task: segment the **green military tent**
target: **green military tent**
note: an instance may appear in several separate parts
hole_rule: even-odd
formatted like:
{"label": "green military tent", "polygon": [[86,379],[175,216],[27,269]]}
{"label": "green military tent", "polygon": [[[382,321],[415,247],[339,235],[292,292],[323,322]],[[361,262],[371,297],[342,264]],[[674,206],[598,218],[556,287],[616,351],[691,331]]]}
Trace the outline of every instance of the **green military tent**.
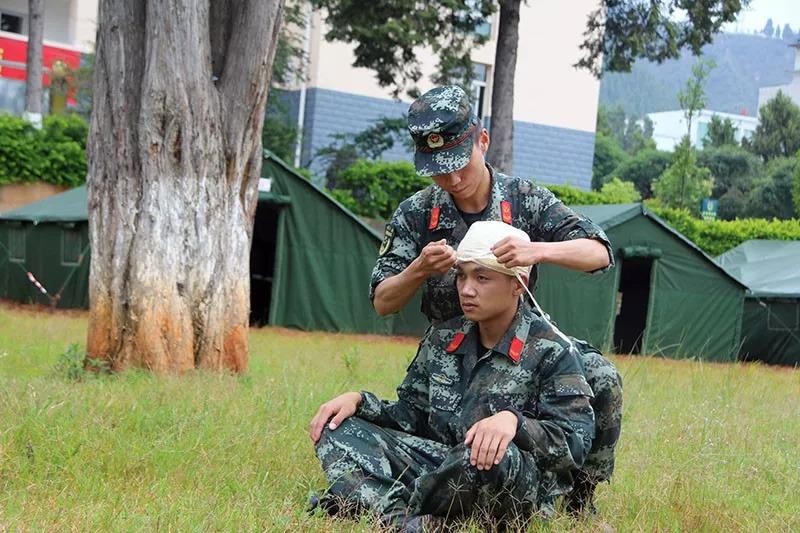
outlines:
{"label": "green military tent", "polygon": [[740,359],[761,361],[772,364],[800,366],[800,241],[750,240],[717,257],[716,262],[731,275],[747,286],[748,290],[744,304]]}
{"label": "green military tent", "polygon": [[540,266],[537,297],[544,310],[550,314],[565,332],[616,353],[636,353],[674,357],[694,357],[718,361],[736,360],[739,342],[745,287],[721,268],[694,244],[641,204],[571,206],[574,210],[585,215],[606,230],[612,244],[617,267],[603,274],[589,275],[549,265]]}
{"label": "green military tent", "polygon": [[0,215],[0,297],[27,303],[35,302],[47,304],[61,308],[88,308],[89,247],[86,200],[86,187],[82,186],[52,197]]}
{"label": "green military tent", "polygon": [[[421,335],[427,325],[416,298],[401,312],[386,318],[377,317],[368,298],[369,279],[382,236],[271,153],[266,150],[261,174],[270,186],[269,192],[260,192],[254,227],[253,246],[251,252],[251,318],[253,323],[317,330],[369,333]],[[57,305],[61,307],[88,308],[88,271],[89,265],[86,187],[79,188],[0,215],[0,298]],[[50,293],[49,298],[27,279],[30,271]]]}

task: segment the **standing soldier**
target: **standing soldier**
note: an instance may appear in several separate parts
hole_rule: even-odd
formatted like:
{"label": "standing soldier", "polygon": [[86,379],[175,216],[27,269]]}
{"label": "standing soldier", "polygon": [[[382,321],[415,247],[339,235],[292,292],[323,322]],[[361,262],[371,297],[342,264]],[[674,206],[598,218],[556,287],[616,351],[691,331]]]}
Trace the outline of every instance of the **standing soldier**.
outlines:
{"label": "standing soldier", "polygon": [[[505,267],[531,266],[530,286],[535,287],[538,263],[547,263],[587,272],[603,272],[613,267],[613,254],[609,240],[601,228],[569,209],[549,191],[525,179],[503,175],[484,162],[490,136],[473,112],[469,97],[459,86],[446,86],[431,90],[412,103],[408,117],[408,128],[416,147],[414,161],[418,174],[432,177],[433,184],[402,202],[387,225],[378,260],[372,274],[370,296],[379,315],[398,312],[422,286],[422,311],[433,324],[461,315],[454,280],[455,249],[475,221],[501,221],[520,229],[530,237],[526,241],[509,237],[498,242],[492,252]],[[580,358],[594,393],[593,406],[597,419],[597,430],[585,467],[574,475],[574,490],[567,496],[567,508],[576,514],[584,509],[594,510],[593,495],[597,482],[610,480],[614,465],[614,448],[619,437],[622,411],[622,382],[617,370],[599,351],[583,341],[573,340],[580,348]]]}

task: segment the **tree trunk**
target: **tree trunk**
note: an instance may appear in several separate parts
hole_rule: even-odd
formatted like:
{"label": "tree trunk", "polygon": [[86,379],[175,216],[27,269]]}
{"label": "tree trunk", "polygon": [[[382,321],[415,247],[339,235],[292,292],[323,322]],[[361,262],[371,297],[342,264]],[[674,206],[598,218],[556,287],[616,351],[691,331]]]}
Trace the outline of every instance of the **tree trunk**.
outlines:
{"label": "tree trunk", "polygon": [[283,5],[282,0],[220,0],[197,2],[190,0],[101,0],[94,82],[94,105],[88,146],[89,225],[92,254],[90,278],[90,319],[87,343],[88,357],[106,360],[114,371],[136,366],[159,372],[179,373],[194,368],[245,370],[247,365],[249,308],[249,253],[262,157],[261,133],[272,64]]}
{"label": "tree trunk", "polygon": [[26,62],[25,117],[40,128],[42,115],[42,89],[43,67],[42,57],[44,22],[44,0],[29,0],[28,19],[28,37]]}
{"label": "tree trunk", "polygon": [[501,0],[498,30],[498,37],[495,58],[492,92],[491,123],[491,142],[487,157],[488,161],[500,171],[510,173],[513,169],[513,120],[514,82],[517,57],[518,35],[521,0]]}

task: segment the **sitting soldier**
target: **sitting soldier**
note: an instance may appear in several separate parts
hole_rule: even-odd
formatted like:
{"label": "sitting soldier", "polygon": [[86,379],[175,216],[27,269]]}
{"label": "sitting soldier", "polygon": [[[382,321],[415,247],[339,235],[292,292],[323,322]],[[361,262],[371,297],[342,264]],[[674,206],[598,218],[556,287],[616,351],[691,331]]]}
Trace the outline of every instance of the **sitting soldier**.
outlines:
{"label": "sitting soldier", "polygon": [[325,494],[312,502],[331,513],[354,510],[375,513],[382,525],[417,532],[445,519],[471,516],[505,522],[528,519],[538,512],[546,514],[555,497],[570,492],[573,482],[572,475],[585,461],[595,430],[590,398],[592,394],[573,343],[523,300],[530,266],[506,267],[497,261],[490,247],[505,237],[529,239],[526,233],[502,222],[474,222],[457,249],[456,284],[463,315],[431,327],[425,335],[401,385],[397,389],[398,401],[381,401],[369,392],[347,392],[322,405],[310,423],[310,434],[330,485]]}

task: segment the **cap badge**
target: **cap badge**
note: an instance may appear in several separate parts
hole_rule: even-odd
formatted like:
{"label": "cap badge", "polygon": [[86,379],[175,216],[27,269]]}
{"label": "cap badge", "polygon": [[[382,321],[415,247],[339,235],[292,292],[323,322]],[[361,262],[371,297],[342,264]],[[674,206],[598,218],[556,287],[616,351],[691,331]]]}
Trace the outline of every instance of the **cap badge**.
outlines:
{"label": "cap badge", "polygon": [[429,148],[434,149],[438,148],[444,145],[444,140],[442,136],[436,133],[428,134],[427,140],[427,144]]}

